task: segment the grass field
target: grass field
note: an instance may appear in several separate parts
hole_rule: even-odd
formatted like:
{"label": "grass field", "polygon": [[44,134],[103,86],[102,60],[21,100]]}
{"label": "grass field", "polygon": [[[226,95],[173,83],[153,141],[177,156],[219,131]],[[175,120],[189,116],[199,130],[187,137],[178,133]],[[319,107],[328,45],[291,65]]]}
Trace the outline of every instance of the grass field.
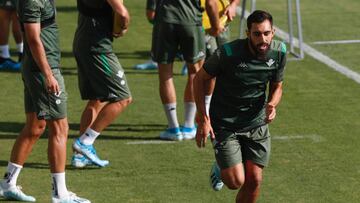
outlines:
{"label": "grass field", "polygon": [[[130,144],[139,141],[157,140],[159,134],[166,126],[166,120],[159,100],[157,71],[138,71],[131,68],[134,65],[148,60],[151,41],[151,25],[145,20],[145,0],[125,1],[132,17],[130,29],[126,36],[114,42],[114,49],[126,71],[127,78],[134,98],[133,104],[108,128],[103,132],[95,145],[101,157],[110,160],[110,166],[103,169],[93,167],[80,170],[67,166],[67,183],[70,190],[97,203],[144,202],[205,202],[234,202],[236,192],[225,189],[219,192],[213,192],[208,183],[209,170],[214,158],[210,145],[201,151],[196,147],[194,141],[188,141],[165,144]],[[283,203],[332,202],[360,202],[360,122],[359,118],[360,106],[360,84],[330,69],[322,63],[306,55],[303,61],[289,61],[287,66],[283,99],[278,111],[277,120],[270,126],[273,139],[270,166],[264,170],[264,179],[259,202]],[[312,41],[351,40],[360,40],[360,0],[317,0],[301,0],[303,22],[304,40],[319,51],[360,74],[360,59],[359,44],[311,45]],[[62,66],[69,98],[68,107],[68,115],[70,127],[68,147],[68,165],[71,155],[71,145],[74,138],[78,136],[79,118],[85,103],[81,101],[78,90],[76,65],[71,50],[77,15],[75,1],[57,0],[58,14],[57,18],[61,34]],[[0,72],[0,174],[5,171],[13,143],[25,120],[23,109],[23,89],[20,74],[11,72]],[[38,142],[27,162],[17,182],[24,187],[24,191],[36,197],[39,202],[49,202],[51,186],[46,154],[47,148],[47,139],[45,134]],[[269,10],[274,16],[276,25],[287,31],[286,0],[257,0],[257,8]],[[183,122],[182,94],[186,77],[179,75],[182,63],[176,62],[175,79],[179,103],[179,121]],[[232,38],[239,36],[237,19],[232,25]]]}

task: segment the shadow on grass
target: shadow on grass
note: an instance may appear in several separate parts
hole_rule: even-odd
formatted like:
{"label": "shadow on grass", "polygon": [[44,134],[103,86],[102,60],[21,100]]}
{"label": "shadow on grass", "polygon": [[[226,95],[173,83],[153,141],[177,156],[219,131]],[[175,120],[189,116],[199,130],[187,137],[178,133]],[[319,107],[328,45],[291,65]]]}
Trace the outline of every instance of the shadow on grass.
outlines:
{"label": "shadow on grass", "polygon": [[[29,162],[31,163],[26,163],[24,164],[24,168],[40,169],[49,170],[50,170],[49,164],[47,163],[35,163]],[[77,168],[69,164],[66,165],[66,170],[95,170],[100,169],[102,168],[94,165],[88,166],[87,166],[83,168]],[[8,163],[8,161],[0,160],[0,166],[7,167]],[[69,161],[68,159],[67,162]]]}
{"label": "shadow on grass", "polygon": [[[158,124],[112,124],[104,130],[99,139],[104,140],[158,140],[159,138],[157,135],[159,130],[160,131],[166,128],[166,125]],[[24,126],[24,123],[10,122],[0,122],[0,139],[12,139],[16,138]],[[78,131],[79,127],[79,123],[69,123],[69,129],[74,131]],[[49,138],[46,130],[45,133],[39,139],[45,139]],[[69,134],[69,139],[73,139],[78,137],[80,135]],[[111,135],[106,133],[109,132],[119,132],[121,135]],[[135,135],[123,135],[128,132],[133,134],[138,133]],[[149,134],[156,135],[156,136],[149,136]]]}

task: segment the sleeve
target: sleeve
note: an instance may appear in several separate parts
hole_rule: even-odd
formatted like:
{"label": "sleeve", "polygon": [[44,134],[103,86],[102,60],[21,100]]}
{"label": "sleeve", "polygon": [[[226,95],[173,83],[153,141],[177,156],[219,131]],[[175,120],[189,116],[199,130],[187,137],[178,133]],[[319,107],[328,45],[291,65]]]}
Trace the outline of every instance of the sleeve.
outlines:
{"label": "sleeve", "polygon": [[209,57],[206,61],[203,67],[204,69],[208,74],[216,77],[217,76],[221,73],[221,53],[220,49],[217,49],[214,54]]}
{"label": "sleeve", "polygon": [[40,0],[24,0],[26,1],[21,1],[22,3],[22,8],[20,9],[21,13],[19,13],[21,23],[40,23],[41,21],[41,7]]}
{"label": "sleeve", "polygon": [[273,80],[275,82],[279,82],[283,81],[284,73],[286,62],[286,45],[283,43],[281,43],[281,52],[280,50],[279,55],[280,61],[279,66],[276,71]]}
{"label": "sleeve", "polygon": [[151,10],[155,11],[156,9],[156,0],[147,0],[146,7],[147,10]]}

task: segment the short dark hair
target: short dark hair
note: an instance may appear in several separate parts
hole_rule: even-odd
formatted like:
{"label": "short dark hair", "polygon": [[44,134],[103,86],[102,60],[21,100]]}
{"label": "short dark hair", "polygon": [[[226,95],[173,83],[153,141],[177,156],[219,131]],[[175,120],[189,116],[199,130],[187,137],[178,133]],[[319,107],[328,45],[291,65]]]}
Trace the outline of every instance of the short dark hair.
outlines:
{"label": "short dark hair", "polygon": [[272,28],[273,24],[273,19],[270,13],[269,13],[265,11],[259,10],[255,10],[252,14],[248,16],[247,21],[247,27],[250,32],[250,30],[253,22],[254,23],[261,23],[265,21],[265,20],[269,20]]}

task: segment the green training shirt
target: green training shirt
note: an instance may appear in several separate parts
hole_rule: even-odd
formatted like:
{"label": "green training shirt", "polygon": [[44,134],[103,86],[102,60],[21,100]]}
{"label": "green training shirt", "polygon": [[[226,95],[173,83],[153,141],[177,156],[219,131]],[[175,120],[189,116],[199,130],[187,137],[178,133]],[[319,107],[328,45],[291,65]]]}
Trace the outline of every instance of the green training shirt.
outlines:
{"label": "green training shirt", "polygon": [[200,0],[158,0],[157,3],[156,15],[155,20],[157,22],[163,22],[176,24],[189,25],[201,25],[202,23],[202,10],[203,10],[200,5]]}
{"label": "green training shirt", "polygon": [[256,59],[249,50],[248,39],[242,39],[233,41],[224,45],[219,49],[208,59],[204,65],[204,70],[209,74],[216,77],[216,83],[210,106],[210,118],[214,128],[223,128],[231,130],[239,131],[251,129],[265,124],[265,105],[267,101],[266,94],[267,87],[269,82],[279,82],[283,80],[283,76],[286,60],[286,47],[284,43],[274,40],[271,42],[270,49],[265,60],[263,61]]}
{"label": "green training shirt", "polygon": [[[19,0],[17,10],[19,16],[20,24],[29,23],[40,23],[42,28],[40,37],[44,47],[49,65],[53,68],[58,68],[60,61],[59,36],[58,32],[58,28],[55,22],[55,18],[56,10],[53,0]],[[23,68],[30,68],[35,71],[40,71],[33,57],[28,44],[26,38],[24,38],[24,57],[22,61],[23,65]]]}
{"label": "green training shirt", "polygon": [[113,19],[112,10],[102,15],[95,16],[100,13],[95,10],[98,9],[111,8],[106,0],[77,0],[79,5],[79,1],[82,1],[83,4],[90,8],[89,12],[91,13],[90,15],[94,14],[94,16],[90,16],[79,11],[78,20],[78,24],[75,35],[74,40],[74,51],[88,52],[97,53],[112,53],[112,44],[113,38],[112,34],[113,24]]}

